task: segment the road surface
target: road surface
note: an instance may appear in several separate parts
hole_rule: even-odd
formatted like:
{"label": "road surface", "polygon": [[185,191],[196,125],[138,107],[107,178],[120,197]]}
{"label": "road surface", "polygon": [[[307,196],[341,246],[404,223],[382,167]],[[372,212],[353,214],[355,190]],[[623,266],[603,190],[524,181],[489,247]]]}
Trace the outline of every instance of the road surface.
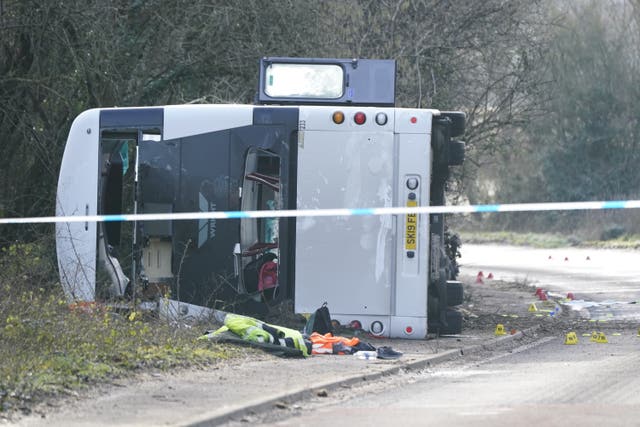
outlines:
{"label": "road surface", "polygon": [[490,358],[461,366],[437,366],[418,375],[405,375],[367,394],[348,394],[328,398],[331,402],[323,404],[318,400],[298,409],[292,417],[282,420],[271,418],[266,424],[281,426],[360,425],[391,426],[529,426],[533,425],[556,426],[578,425],[583,426],[640,426],[640,377],[636,373],[640,363],[640,338],[627,333],[609,338],[609,344],[593,343],[581,336],[577,345],[565,345],[561,338],[547,338],[540,340],[536,346],[528,346],[509,353],[498,354]]}
{"label": "road surface", "polygon": [[462,247],[461,272],[474,278],[481,270],[485,277],[491,272],[495,277],[506,281],[525,282],[565,296],[571,291],[576,301],[568,306],[586,310],[589,317],[596,320],[614,319],[623,320],[640,320],[640,251],[611,250],[574,248],[562,249],[536,249],[521,247],[494,245],[476,245],[466,244]]}
{"label": "road surface", "polygon": [[491,272],[496,279],[526,283],[549,290],[552,294],[565,296],[570,291],[577,300],[563,307],[574,308],[592,319],[609,321],[605,343],[592,342],[587,331],[576,331],[577,344],[566,344],[563,331],[511,351],[500,351],[490,355],[470,356],[454,363],[439,365],[420,373],[408,373],[362,389],[346,390],[324,398],[319,397],[290,409],[273,412],[251,422],[281,426],[314,426],[332,424],[350,425],[461,426],[523,426],[534,425],[557,426],[575,425],[588,426],[640,426],[640,347],[640,304],[632,304],[640,299],[640,252],[607,250],[567,249],[546,250],[504,246],[466,245],[462,248],[462,274],[473,279],[481,270],[485,279]]}

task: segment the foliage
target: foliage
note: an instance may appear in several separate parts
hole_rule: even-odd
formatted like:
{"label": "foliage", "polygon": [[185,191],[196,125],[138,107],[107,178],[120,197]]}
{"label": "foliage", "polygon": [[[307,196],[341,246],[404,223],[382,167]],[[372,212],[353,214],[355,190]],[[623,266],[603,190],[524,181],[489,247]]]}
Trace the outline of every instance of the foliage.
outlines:
{"label": "foliage", "polygon": [[511,130],[529,121],[532,115],[538,114],[543,100],[546,77],[540,71],[540,59],[546,50],[547,41],[544,33],[547,16],[539,2],[524,1],[472,0],[452,3],[430,0],[398,1],[394,2],[364,0],[347,2],[324,2],[331,20],[326,23],[335,30],[328,32],[330,38],[324,44],[335,48],[326,51],[326,55],[396,58],[398,69],[397,96],[399,106],[435,108],[445,110],[462,110],[468,114],[468,127],[464,138],[467,145],[467,160],[462,168],[453,168],[452,196],[458,198],[463,194],[472,199],[476,196],[475,181],[482,156],[511,151],[519,145],[519,141],[510,137]]}
{"label": "foliage", "polygon": [[201,331],[167,323],[139,311],[124,308],[116,309],[94,303],[69,305],[64,297],[60,286],[46,287],[38,278],[48,268],[39,257],[39,249],[35,244],[15,245],[4,248],[0,260],[0,291],[3,297],[0,303],[0,411],[14,409],[29,401],[38,399],[44,395],[68,391],[100,380],[114,377],[143,368],[165,369],[187,365],[203,366],[235,355],[227,348],[196,340]]}
{"label": "foliage", "polygon": [[[198,102],[252,102],[256,88],[257,58],[266,55],[276,56],[396,58],[398,66],[398,106],[461,109],[468,113],[467,160],[462,168],[454,168],[453,198],[477,203],[626,198],[636,196],[640,174],[633,166],[639,158],[636,136],[640,130],[635,100],[638,96],[638,2],[627,0],[612,5],[606,2],[468,0],[454,3],[433,0],[355,1],[267,0],[197,2],[149,0],[144,2],[4,0],[0,8],[0,216],[52,215],[55,204],[55,183],[68,129],[74,117],[87,108]],[[10,228],[4,234],[6,239],[33,238],[49,228]]]}
{"label": "foliage", "polygon": [[556,200],[622,199],[636,195],[640,182],[640,173],[635,166],[640,160],[640,151],[637,137],[640,131],[639,109],[637,100],[640,95],[638,77],[640,70],[637,60],[639,36],[637,18],[623,9],[610,8],[601,2],[590,2],[587,7],[572,9],[565,20],[565,26],[556,37],[550,57],[550,71],[554,77],[553,89],[556,94],[550,105],[551,116],[537,126],[540,138],[552,141],[542,162],[548,196]]}
{"label": "foliage", "polygon": [[[95,107],[151,105],[192,102],[252,102],[255,93],[258,57],[269,56],[396,58],[398,65],[398,105],[467,110],[470,124],[467,140],[471,149],[471,161],[462,175],[472,173],[475,153],[499,149],[501,128],[523,121],[537,100],[530,95],[538,91],[535,69],[539,41],[532,32],[541,16],[536,1],[471,0],[453,3],[430,0],[405,0],[393,1],[361,0],[316,2],[311,0],[260,0],[203,2],[169,1],[82,1],[4,0],[0,9],[0,212],[4,216],[52,215],[55,204],[55,184],[67,133],[74,117],[84,110]],[[38,230],[11,228],[6,236],[32,238]]]}
{"label": "foliage", "polygon": [[[640,13],[637,2],[630,0],[618,2],[587,1],[579,2],[557,0],[548,4],[548,50],[541,58],[539,70],[547,83],[539,97],[541,110],[527,121],[514,128],[503,130],[502,135],[515,141],[516,150],[506,150],[479,157],[481,167],[469,196],[473,203],[506,203],[637,199],[640,174],[635,165],[640,159],[640,149],[637,136],[640,130],[638,105],[638,57]],[[602,221],[596,224],[590,221],[591,214],[580,212],[551,212],[537,215],[527,213],[492,216],[481,224],[484,228],[568,232],[590,234],[595,238],[612,224]],[[640,223],[635,212],[627,210],[614,220],[624,225],[625,233],[640,233]]]}
{"label": "foliage", "polygon": [[[299,34],[306,28],[313,28],[313,2],[223,1],[214,3],[154,0],[145,2],[97,1],[79,1],[53,2],[38,0],[0,2],[0,185],[0,214],[7,216],[27,216],[52,215],[55,204],[55,184],[67,134],[72,121],[81,111],[96,107],[151,105],[191,102],[249,102],[253,99],[258,57],[274,53],[293,55],[300,54]],[[33,233],[13,228],[6,232],[16,236],[32,237]]]}
{"label": "foliage", "polygon": [[464,242],[474,244],[483,244],[490,243],[523,246],[529,246],[539,248],[555,248],[575,246],[577,241],[558,234],[530,233],[521,233],[505,231],[497,232],[476,232],[470,231],[460,233]]}
{"label": "foliage", "polygon": [[522,246],[529,246],[537,248],[552,248],[581,247],[615,249],[640,249],[640,235],[634,234],[626,234],[611,238],[602,238],[595,240],[583,240],[574,236],[566,236],[562,234],[554,233],[521,233],[510,231],[463,231],[459,233],[465,243],[474,244],[498,244]]}

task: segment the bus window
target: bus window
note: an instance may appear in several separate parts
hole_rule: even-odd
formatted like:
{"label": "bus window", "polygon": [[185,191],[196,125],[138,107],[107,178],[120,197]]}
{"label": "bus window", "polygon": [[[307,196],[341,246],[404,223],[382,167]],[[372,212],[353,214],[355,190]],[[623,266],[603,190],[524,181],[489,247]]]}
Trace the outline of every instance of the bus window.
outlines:
{"label": "bus window", "polygon": [[[247,293],[258,293],[268,299],[273,299],[278,285],[277,278],[277,269],[279,253],[278,241],[279,231],[278,218],[242,218],[240,224],[240,240],[242,275],[241,281]],[[280,158],[273,153],[263,150],[252,148],[247,152],[241,198],[241,209],[245,211],[266,210],[278,210],[281,206],[280,179]]]}
{"label": "bus window", "polygon": [[265,93],[271,97],[306,98],[334,99],[342,97],[344,91],[344,73],[341,66],[334,64],[311,64],[289,63],[273,63],[267,67],[265,75]]}
{"label": "bus window", "polygon": [[[100,143],[101,147],[101,158],[99,204],[98,214],[118,215],[134,212],[135,173],[137,134],[133,133],[127,133],[103,132]],[[104,298],[122,295],[134,274],[133,245],[133,223],[112,221],[99,224],[98,238],[100,267],[99,272],[108,273],[97,280],[97,294]]]}

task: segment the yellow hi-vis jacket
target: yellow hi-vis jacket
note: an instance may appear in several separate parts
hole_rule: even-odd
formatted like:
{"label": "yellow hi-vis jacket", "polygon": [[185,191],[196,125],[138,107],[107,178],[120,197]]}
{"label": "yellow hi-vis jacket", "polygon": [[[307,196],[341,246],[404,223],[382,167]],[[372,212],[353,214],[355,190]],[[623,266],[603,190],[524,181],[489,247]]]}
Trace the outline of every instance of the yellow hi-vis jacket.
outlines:
{"label": "yellow hi-vis jacket", "polygon": [[301,333],[295,330],[275,325],[271,325],[250,317],[229,313],[227,313],[224,320],[224,326],[213,333],[214,336],[227,330],[229,330],[243,339],[251,342],[264,343],[268,343],[295,348],[301,351],[304,356],[309,356],[309,350]]}

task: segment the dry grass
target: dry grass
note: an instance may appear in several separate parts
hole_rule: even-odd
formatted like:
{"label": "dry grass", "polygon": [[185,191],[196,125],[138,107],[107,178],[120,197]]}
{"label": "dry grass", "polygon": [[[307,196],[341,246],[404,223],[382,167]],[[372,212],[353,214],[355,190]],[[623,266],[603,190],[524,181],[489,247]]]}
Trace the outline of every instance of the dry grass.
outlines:
{"label": "dry grass", "polygon": [[172,324],[136,310],[116,310],[100,305],[69,305],[64,297],[60,286],[50,280],[55,269],[39,256],[40,248],[32,244],[6,246],[0,257],[0,291],[2,295],[0,302],[0,405],[0,412],[21,409],[28,410],[29,405],[45,397],[74,390],[99,381],[119,376],[132,371],[149,368],[168,369],[173,367],[206,365],[235,356],[235,351],[225,346],[197,340],[204,328]]}
{"label": "dry grass", "polygon": [[466,231],[458,233],[464,243],[492,243],[528,246],[539,248],[582,247],[596,247],[614,249],[640,249],[640,235],[631,235],[627,234],[614,238],[603,240],[583,240],[574,235],[566,236],[560,234],[544,233],[534,233],[503,231],[479,231],[477,232]]}

